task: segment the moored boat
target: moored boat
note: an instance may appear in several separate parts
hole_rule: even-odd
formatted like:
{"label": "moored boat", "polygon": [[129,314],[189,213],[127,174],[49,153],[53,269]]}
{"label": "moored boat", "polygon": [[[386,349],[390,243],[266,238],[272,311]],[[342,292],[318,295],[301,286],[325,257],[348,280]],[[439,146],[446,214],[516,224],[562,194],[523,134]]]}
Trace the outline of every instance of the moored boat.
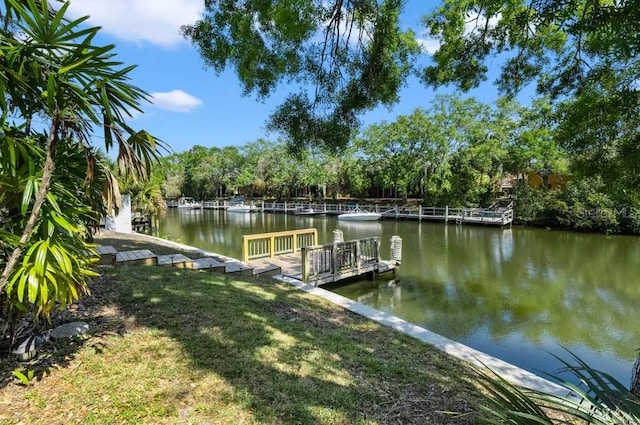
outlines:
{"label": "moored boat", "polygon": [[251,205],[239,204],[234,204],[236,205],[231,205],[227,208],[227,212],[240,213],[248,213],[252,211],[252,207]]}
{"label": "moored boat", "polygon": [[201,204],[197,202],[191,197],[183,197],[178,200],[178,203],[177,208],[183,210],[191,210],[193,209],[200,208]]}
{"label": "moored boat", "polygon": [[314,210],[312,207],[299,207],[294,213],[294,215],[311,216],[326,216],[326,212],[318,210]]}
{"label": "moored boat", "polygon": [[370,212],[357,208],[353,210],[343,214],[338,215],[338,220],[349,221],[375,221],[379,220],[382,216],[380,213]]}

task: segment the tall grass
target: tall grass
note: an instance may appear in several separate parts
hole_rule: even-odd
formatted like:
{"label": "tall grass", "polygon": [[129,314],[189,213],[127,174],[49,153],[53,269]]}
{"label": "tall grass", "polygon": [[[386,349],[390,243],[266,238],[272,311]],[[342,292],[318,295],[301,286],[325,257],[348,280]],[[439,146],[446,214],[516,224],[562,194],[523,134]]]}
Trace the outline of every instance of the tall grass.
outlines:
{"label": "tall grass", "polygon": [[571,374],[575,383],[550,376],[555,381],[568,388],[566,396],[550,395],[539,391],[517,388],[492,372],[481,372],[479,381],[484,391],[480,417],[481,423],[490,424],[538,425],[575,424],[615,425],[640,425],[640,399],[627,388],[609,374],[592,368],[571,352],[571,362],[558,357],[564,366],[563,371]]}

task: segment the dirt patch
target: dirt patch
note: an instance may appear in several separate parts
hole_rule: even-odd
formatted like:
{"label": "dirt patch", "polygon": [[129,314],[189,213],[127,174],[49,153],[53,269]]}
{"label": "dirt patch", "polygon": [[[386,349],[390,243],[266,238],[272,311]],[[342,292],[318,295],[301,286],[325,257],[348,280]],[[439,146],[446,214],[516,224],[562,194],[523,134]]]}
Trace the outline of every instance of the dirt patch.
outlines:
{"label": "dirt patch", "polygon": [[83,346],[91,346],[98,350],[103,346],[106,338],[116,334],[121,336],[132,323],[120,309],[111,303],[117,296],[117,292],[112,284],[110,284],[108,275],[102,275],[93,279],[89,282],[90,294],[62,311],[53,314],[50,323],[39,323],[35,331],[41,335],[45,335],[48,330],[69,322],[82,321],[89,323],[89,332],[85,335],[73,338],[66,338],[57,340],[51,339],[38,347],[38,353],[35,358],[27,362],[18,362],[14,355],[4,351],[0,356],[0,388],[4,387],[10,383],[19,381],[13,376],[13,371],[34,371],[36,379],[41,379],[49,374],[51,370],[62,367],[68,367],[73,360],[74,353]]}

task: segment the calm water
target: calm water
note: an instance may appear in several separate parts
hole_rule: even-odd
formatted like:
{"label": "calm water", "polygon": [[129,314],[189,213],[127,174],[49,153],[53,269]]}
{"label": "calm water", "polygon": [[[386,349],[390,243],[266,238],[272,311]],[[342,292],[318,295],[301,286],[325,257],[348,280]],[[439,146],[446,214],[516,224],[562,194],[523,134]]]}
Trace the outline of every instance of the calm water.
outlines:
{"label": "calm water", "polygon": [[395,221],[368,223],[343,223],[334,218],[302,217],[269,213],[235,214],[222,211],[183,211],[171,210],[160,223],[159,232],[161,236],[237,258],[241,258],[241,236],[246,234],[314,227],[318,229],[321,243],[330,242],[334,228],[343,229],[345,240],[379,234],[383,242],[382,257],[389,258],[389,240],[394,234],[403,238],[403,262],[394,282],[390,275],[377,280],[356,282],[333,290],[342,295],[387,312],[532,371],[556,372],[560,366],[550,353],[566,356],[561,346],[568,348],[594,367],[608,372],[625,384],[629,383],[631,369],[640,341],[638,314],[640,310],[640,237],[609,236],[520,228],[506,229]]}

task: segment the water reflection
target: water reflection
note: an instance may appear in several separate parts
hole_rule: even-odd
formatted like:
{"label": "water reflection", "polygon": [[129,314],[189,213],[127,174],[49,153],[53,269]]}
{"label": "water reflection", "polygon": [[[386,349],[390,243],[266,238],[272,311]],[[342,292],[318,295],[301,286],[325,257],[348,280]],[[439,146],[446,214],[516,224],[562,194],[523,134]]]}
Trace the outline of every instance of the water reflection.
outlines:
{"label": "water reflection", "polygon": [[228,255],[240,257],[242,234],[317,227],[321,243],[330,242],[334,228],[343,230],[345,240],[377,235],[382,237],[382,257],[388,257],[390,236],[397,235],[403,237],[403,263],[397,281],[381,280],[360,282],[333,289],[338,293],[401,317],[451,338],[532,370],[538,369],[553,372],[559,367],[544,350],[562,354],[561,345],[568,347],[596,367],[605,370],[626,384],[640,337],[636,319],[640,295],[635,263],[640,256],[640,238],[608,236],[518,228],[501,230],[492,228],[393,221],[362,223],[339,222],[334,218],[318,218],[256,213],[236,221],[223,212],[193,211],[185,214],[172,212],[161,223],[161,234]]}

